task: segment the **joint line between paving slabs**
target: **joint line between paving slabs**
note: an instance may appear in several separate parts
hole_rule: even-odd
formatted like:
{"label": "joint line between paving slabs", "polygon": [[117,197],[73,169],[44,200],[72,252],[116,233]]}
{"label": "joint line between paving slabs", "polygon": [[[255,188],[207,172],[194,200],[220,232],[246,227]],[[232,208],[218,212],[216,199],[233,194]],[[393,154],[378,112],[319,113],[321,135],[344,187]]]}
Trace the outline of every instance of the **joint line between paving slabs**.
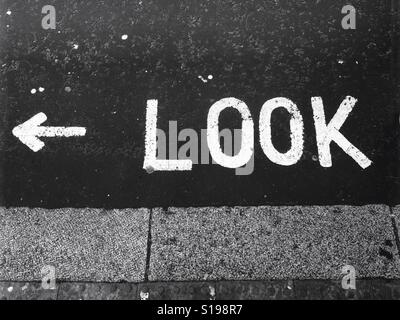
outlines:
{"label": "joint line between paving slabs", "polygon": [[400,259],[400,244],[399,231],[397,225],[397,223],[395,217],[393,213],[393,208],[391,207],[389,207],[390,211],[390,213],[393,229],[395,237],[395,240],[398,252],[398,253]]}
{"label": "joint line between paving slabs", "polygon": [[145,268],[144,281],[146,282],[148,281],[150,264],[151,253],[152,239],[151,229],[152,227],[152,221],[153,209],[148,209],[150,210],[149,217],[148,232],[147,245],[146,264]]}

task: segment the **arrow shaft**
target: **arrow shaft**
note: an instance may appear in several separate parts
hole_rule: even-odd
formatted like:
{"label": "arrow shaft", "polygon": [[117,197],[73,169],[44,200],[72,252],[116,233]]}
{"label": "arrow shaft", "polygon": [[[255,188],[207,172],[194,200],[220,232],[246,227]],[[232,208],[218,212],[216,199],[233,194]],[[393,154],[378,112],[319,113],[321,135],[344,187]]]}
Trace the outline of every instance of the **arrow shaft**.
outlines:
{"label": "arrow shaft", "polygon": [[12,131],[13,135],[19,139],[22,143],[29,147],[32,151],[37,152],[43,148],[45,144],[38,138],[42,137],[63,137],[86,136],[86,127],[55,127],[39,126],[47,120],[47,116],[43,113],[38,113],[30,119],[22,124],[15,127]]}
{"label": "arrow shaft", "polygon": [[66,137],[81,136],[85,136],[86,132],[86,128],[82,127],[38,127],[33,130],[36,137]]}

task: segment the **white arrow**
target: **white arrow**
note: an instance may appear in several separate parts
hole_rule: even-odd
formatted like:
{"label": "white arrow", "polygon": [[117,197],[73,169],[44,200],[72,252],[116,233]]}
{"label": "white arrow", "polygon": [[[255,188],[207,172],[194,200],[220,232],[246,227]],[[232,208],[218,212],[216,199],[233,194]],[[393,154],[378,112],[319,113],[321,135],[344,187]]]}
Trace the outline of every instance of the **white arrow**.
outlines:
{"label": "white arrow", "polygon": [[36,153],[46,145],[37,137],[66,137],[81,136],[85,136],[86,132],[86,128],[82,127],[49,127],[39,126],[47,120],[47,116],[43,113],[38,113],[30,119],[22,124],[15,127],[12,131],[13,135],[18,138],[21,142],[27,146]]}

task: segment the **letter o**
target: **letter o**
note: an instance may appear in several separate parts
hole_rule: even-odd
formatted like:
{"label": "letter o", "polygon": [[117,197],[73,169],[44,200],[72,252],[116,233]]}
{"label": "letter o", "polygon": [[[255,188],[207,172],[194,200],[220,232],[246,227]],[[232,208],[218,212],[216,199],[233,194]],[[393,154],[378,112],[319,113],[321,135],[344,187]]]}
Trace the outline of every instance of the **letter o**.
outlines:
{"label": "letter o", "polygon": [[[304,143],[303,136],[303,119],[301,114],[296,105],[290,100],[286,98],[276,98],[267,101],[262,107],[260,114],[259,126],[260,136],[260,143],[263,150],[267,157],[274,163],[285,166],[290,166],[297,163],[300,159],[303,153],[303,147]],[[290,123],[291,139],[291,149],[285,153],[282,153],[276,150],[272,143],[271,128],[271,116],[273,111],[281,107],[285,108],[291,115]]]}
{"label": "letter o", "polygon": [[[222,99],[213,104],[209,110],[207,124],[207,141],[210,153],[215,162],[226,168],[238,168],[243,166],[249,162],[254,152],[254,124],[249,110],[246,104],[242,101],[232,97]],[[242,134],[241,147],[239,153],[234,156],[229,156],[223,153],[220,145],[219,132],[219,114],[227,108],[233,108],[240,112],[242,119]]]}

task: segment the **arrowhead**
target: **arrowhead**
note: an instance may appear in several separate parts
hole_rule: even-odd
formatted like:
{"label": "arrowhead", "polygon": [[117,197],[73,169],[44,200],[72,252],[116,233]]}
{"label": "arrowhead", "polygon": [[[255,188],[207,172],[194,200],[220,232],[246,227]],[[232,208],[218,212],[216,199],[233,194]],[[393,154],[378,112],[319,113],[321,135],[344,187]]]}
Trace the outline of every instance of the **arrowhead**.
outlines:
{"label": "arrowhead", "polygon": [[37,129],[41,124],[47,120],[47,116],[43,113],[38,113],[27,121],[20,125],[15,127],[12,131],[13,135],[19,139],[22,143],[29,147],[32,151],[37,152],[42,149],[46,145],[42,141],[38,139],[36,135]]}

